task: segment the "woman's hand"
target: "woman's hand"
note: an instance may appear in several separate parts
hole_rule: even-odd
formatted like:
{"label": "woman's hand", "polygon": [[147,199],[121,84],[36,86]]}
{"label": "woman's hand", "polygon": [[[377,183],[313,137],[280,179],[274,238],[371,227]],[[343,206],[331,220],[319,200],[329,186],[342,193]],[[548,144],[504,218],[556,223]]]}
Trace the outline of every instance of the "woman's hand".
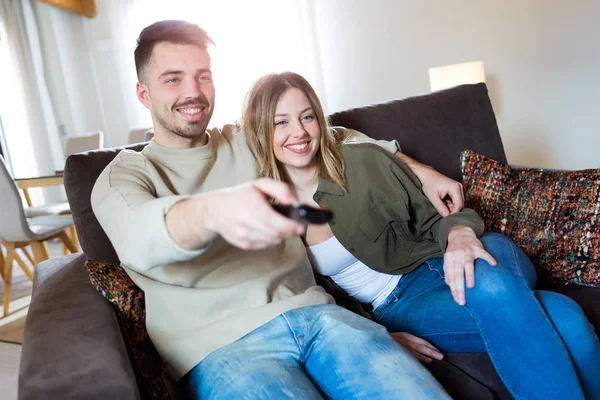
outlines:
{"label": "woman's hand", "polygon": [[497,265],[496,260],[484,249],[483,245],[476,235],[472,228],[461,226],[455,226],[450,231],[448,238],[448,245],[444,257],[444,265],[445,281],[450,288],[454,299],[459,305],[466,305],[465,286],[465,279],[467,288],[475,287],[474,270],[475,259],[480,258],[486,261],[491,265]]}
{"label": "woman's hand", "polygon": [[443,358],[443,354],[431,344],[425,340],[405,332],[393,332],[389,334],[393,337],[392,338],[405,348],[415,357],[423,363],[431,363],[433,359],[442,360]]}

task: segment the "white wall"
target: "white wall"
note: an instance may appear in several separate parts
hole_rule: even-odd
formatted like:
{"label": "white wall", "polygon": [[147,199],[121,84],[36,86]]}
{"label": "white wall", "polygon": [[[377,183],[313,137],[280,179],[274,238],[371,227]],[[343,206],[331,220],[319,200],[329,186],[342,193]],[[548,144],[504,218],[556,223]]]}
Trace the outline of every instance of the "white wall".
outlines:
{"label": "white wall", "polygon": [[549,1],[545,0],[418,0],[330,0],[315,1],[328,110],[332,112],[365,104],[429,92],[428,68],[443,65],[476,60],[484,60],[489,89],[509,162],[514,164],[569,169],[600,168],[600,53],[597,48],[600,35],[600,2],[596,0]]}
{"label": "white wall", "polygon": [[[567,169],[600,168],[600,54],[597,50],[600,33],[600,2],[593,0],[552,1],[544,0],[329,0],[308,2],[314,4],[318,43],[324,76],[322,82],[317,82],[328,112],[429,92],[428,71],[430,67],[475,60],[484,60],[490,94],[509,161],[514,164]],[[91,21],[35,2],[41,31],[49,65],[47,75],[58,118],[70,136],[99,128],[105,130],[107,145],[125,145],[128,130],[148,123],[147,111],[136,103],[134,88],[127,84],[114,65],[132,62],[129,50],[116,51],[124,39],[110,37],[107,7],[123,7],[119,1],[99,0],[99,16]],[[125,113],[132,108],[138,112]]]}

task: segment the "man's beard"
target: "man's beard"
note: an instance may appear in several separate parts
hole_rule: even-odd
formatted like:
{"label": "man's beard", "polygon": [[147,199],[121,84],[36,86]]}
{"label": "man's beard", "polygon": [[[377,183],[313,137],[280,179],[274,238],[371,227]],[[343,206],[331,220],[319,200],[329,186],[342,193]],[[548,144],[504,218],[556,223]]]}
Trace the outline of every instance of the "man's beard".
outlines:
{"label": "man's beard", "polygon": [[[205,133],[209,122],[212,116],[212,109],[210,113],[205,115],[204,119],[196,121],[186,121],[183,126],[178,126],[175,122],[175,117],[170,121],[157,113],[155,116],[159,123],[168,131],[182,138],[191,139],[199,137]],[[173,113],[178,112],[173,109]]]}

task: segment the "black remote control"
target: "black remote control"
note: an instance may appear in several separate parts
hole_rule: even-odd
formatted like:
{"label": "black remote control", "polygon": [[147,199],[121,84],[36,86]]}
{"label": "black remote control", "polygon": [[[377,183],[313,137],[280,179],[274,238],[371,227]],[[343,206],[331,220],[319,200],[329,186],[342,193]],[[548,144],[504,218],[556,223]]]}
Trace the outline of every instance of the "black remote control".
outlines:
{"label": "black remote control", "polygon": [[288,218],[307,224],[324,224],[329,222],[333,217],[333,213],[328,210],[324,210],[305,205],[298,203],[290,205],[273,204],[272,207],[279,213]]}

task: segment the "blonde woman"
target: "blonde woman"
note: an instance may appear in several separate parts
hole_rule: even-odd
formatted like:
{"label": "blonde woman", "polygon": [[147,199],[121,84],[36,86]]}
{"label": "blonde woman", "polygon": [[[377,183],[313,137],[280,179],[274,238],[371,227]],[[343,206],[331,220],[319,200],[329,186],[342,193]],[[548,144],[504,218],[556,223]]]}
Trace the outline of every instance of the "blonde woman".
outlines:
{"label": "blonde woman", "polygon": [[288,183],[302,203],[332,210],[335,218],[329,224],[308,226],[304,240],[314,271],[327,279],[338,296],[342,292],[372,308],[372,317],[384,326],[418,358],[425,362],[443,358],[442,352],[487,352],[506,386],[516,399],[600,399],[600,382],[596,375],[600,368],[600,344],[582,310],[570,299],[558,293],[534,290],[536,275],[530,260],[511,240],[496,233],[483,233],[483,223],[474,211],[467,209],[443,218],[423,194],[419,180],[400,160],[371,144],[345,145],[335,129],[329,127],[318,98],[310,84],[301,76],[290,72],[268,75],[257,81],[247,96],[243,117],[243,129],[256,159],[259,175]]}

